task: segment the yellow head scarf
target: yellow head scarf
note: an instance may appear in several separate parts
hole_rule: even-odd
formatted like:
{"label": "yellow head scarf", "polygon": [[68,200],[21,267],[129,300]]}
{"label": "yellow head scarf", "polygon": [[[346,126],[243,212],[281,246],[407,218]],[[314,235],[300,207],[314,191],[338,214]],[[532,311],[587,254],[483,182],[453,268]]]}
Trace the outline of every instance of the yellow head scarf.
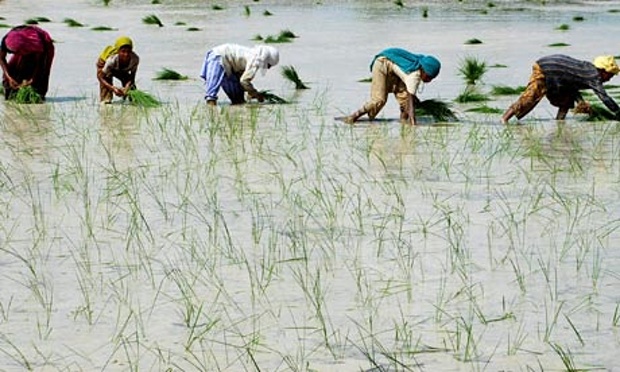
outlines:
{"label": "yellow head scarf", "polygon": [[604,56],[599,56],[594,59],[593,63],[596,68],[604,70],[614,75],[620,73],[620,68],[617,64],[614,57],[615,56],[608,55]]}
{"label": "yellow head scarf", "polygon": [[129,46],[133,48],[133,44],[132,39],[126,36],[120,36],[115,42],[114,46],[107,46],[100,54],[99,58],[105,61],[111,56],[117,54],[120,48],[125,46]]}

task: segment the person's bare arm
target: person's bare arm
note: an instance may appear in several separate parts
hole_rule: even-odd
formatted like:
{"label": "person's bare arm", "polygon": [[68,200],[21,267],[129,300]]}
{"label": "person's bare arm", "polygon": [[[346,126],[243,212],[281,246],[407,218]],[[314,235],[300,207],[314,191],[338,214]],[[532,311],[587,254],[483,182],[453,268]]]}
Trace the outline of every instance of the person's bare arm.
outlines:
{"label": "person's bare arm", "polygon": [[6,59],[7,53],[5,50],[0,50],[0,67],[2,68],[4,75],[5,79],[8,81],[10,86],[14,89],[18,89],[19,87],[19,83],[13,79],[10,75],[8,71],[8,64]]}

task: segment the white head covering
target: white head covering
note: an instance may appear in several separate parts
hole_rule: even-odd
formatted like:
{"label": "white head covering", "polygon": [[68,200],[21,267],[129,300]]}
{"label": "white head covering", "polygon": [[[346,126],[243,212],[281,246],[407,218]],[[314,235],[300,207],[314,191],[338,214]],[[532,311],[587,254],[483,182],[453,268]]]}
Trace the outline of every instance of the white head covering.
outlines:
{"label": "white head covering", "polygon": [[278,64],[279,60],[279,51],[275,48],[271,46],[260,45],[255,47],[256,57],[254,61],[258,66],[261,71],[261,74],[264,75],[267,69],[274,66]]}

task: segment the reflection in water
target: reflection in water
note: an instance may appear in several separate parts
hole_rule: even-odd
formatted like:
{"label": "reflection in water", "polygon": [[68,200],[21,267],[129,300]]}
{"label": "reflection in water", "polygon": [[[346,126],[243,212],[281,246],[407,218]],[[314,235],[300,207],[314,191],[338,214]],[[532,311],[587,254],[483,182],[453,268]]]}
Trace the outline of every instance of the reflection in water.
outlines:
{"label": "reflection in water", "polygon": [[53,109],[51,105],[47,104],[34,104],[28,105],[9,102],[4,105],[2,125],[1,126],[3,133],[3,142],[14,154],[19,153],[25,153],[32,156],[39,156],[47,152],[48,146],[47,137],[52,130],[52,123],[50,116]]}
{"label": "reflection in water", "polygon": [[138,131],[138,122],[139,122],[135,108],[123,105],[102,105],[99,109],[100,130],[101,144],[106,150],[110,162],[112,162],[117,166],[122,164],[124,169],[130,163],[134,156],[132,140]]}

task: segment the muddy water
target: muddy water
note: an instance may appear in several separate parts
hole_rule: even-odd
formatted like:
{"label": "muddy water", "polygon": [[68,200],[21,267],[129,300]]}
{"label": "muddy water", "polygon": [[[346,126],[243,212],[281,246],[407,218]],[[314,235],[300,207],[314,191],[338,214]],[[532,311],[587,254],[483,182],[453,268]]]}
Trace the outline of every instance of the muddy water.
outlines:
{"label": "muddy water", "polygon": [[[227,5],[219,12],[191,0],[157,5],[115,1],[107,8],[94,1],[0,2],[0,15],[11,25],[39,15],[54,20],[44,26],[58,43],[48,104],[23,107],[2,102],[0,250],[0,368],[8,370],[263,370],[508,370],[580,368],[615,370],[618,344],[618,197],[620,134],[614,122],[590,124],[574,116],[561,126],[550,119],[555,111],[544,101],[521,126],[500,127],[497,115],[464,114],[469,105],[455,106],[462,119],[461,123],[404,128],[392,120],[398,114],[394,101],[385,106],[384,121],[347,128],[332,119],[357,108],[368,96],[368,85],[356,81],[369,76],[368,64],[374,52],[391,45],[439,56],[444,66],[438,79],[425,87],[422,97],[452,101],[464,87],[456,68],[464,56],[475,56],[508,67],[490,69],[481,90],[496,85],[524,85],[534,58],[559,51],[586,59],[601,53],[618,54],[613,48],[618,29],[617,1],[563,5],[499,2],[492,8],[486,3],[430,2],[428,18],[422,18],[422,5],[410,4],[403,9],[373,2],[251,2],[251,16],[245,16],[243,5]],[[280,45],[282,65],[293,65],[312,89],[296,93],[275,69],[255,83],[294,101],[291,105],[228,107],[211,114],[201,105],[202,87],[196,77],[206,48],[224,42],[252,43],[252,36],[276,34],[286,28],[300,36],[294,42]],[[131,36],[142,59],[137,85],[164,100],[162,108],[146,111],[120,103],[101,108],[98,103],[94,64],[98,52],[122,33]],[[168,83],[151,80],[163,66],[190,76],[188,81]],[[90,26],[106,25],[119,29],[108,33],[69,27],[60,22],[68,16]],[[166,26],[143,25],[141,18],[156,13]],[[514,96],[489,101],[489,106],[505,108]],[[572,44],[562,49],[546,47],[555,41]],[[471,37],[484,41],[480,46],[463,45]],[[571,26],[567,32],[554,30],[563,22]]]}

